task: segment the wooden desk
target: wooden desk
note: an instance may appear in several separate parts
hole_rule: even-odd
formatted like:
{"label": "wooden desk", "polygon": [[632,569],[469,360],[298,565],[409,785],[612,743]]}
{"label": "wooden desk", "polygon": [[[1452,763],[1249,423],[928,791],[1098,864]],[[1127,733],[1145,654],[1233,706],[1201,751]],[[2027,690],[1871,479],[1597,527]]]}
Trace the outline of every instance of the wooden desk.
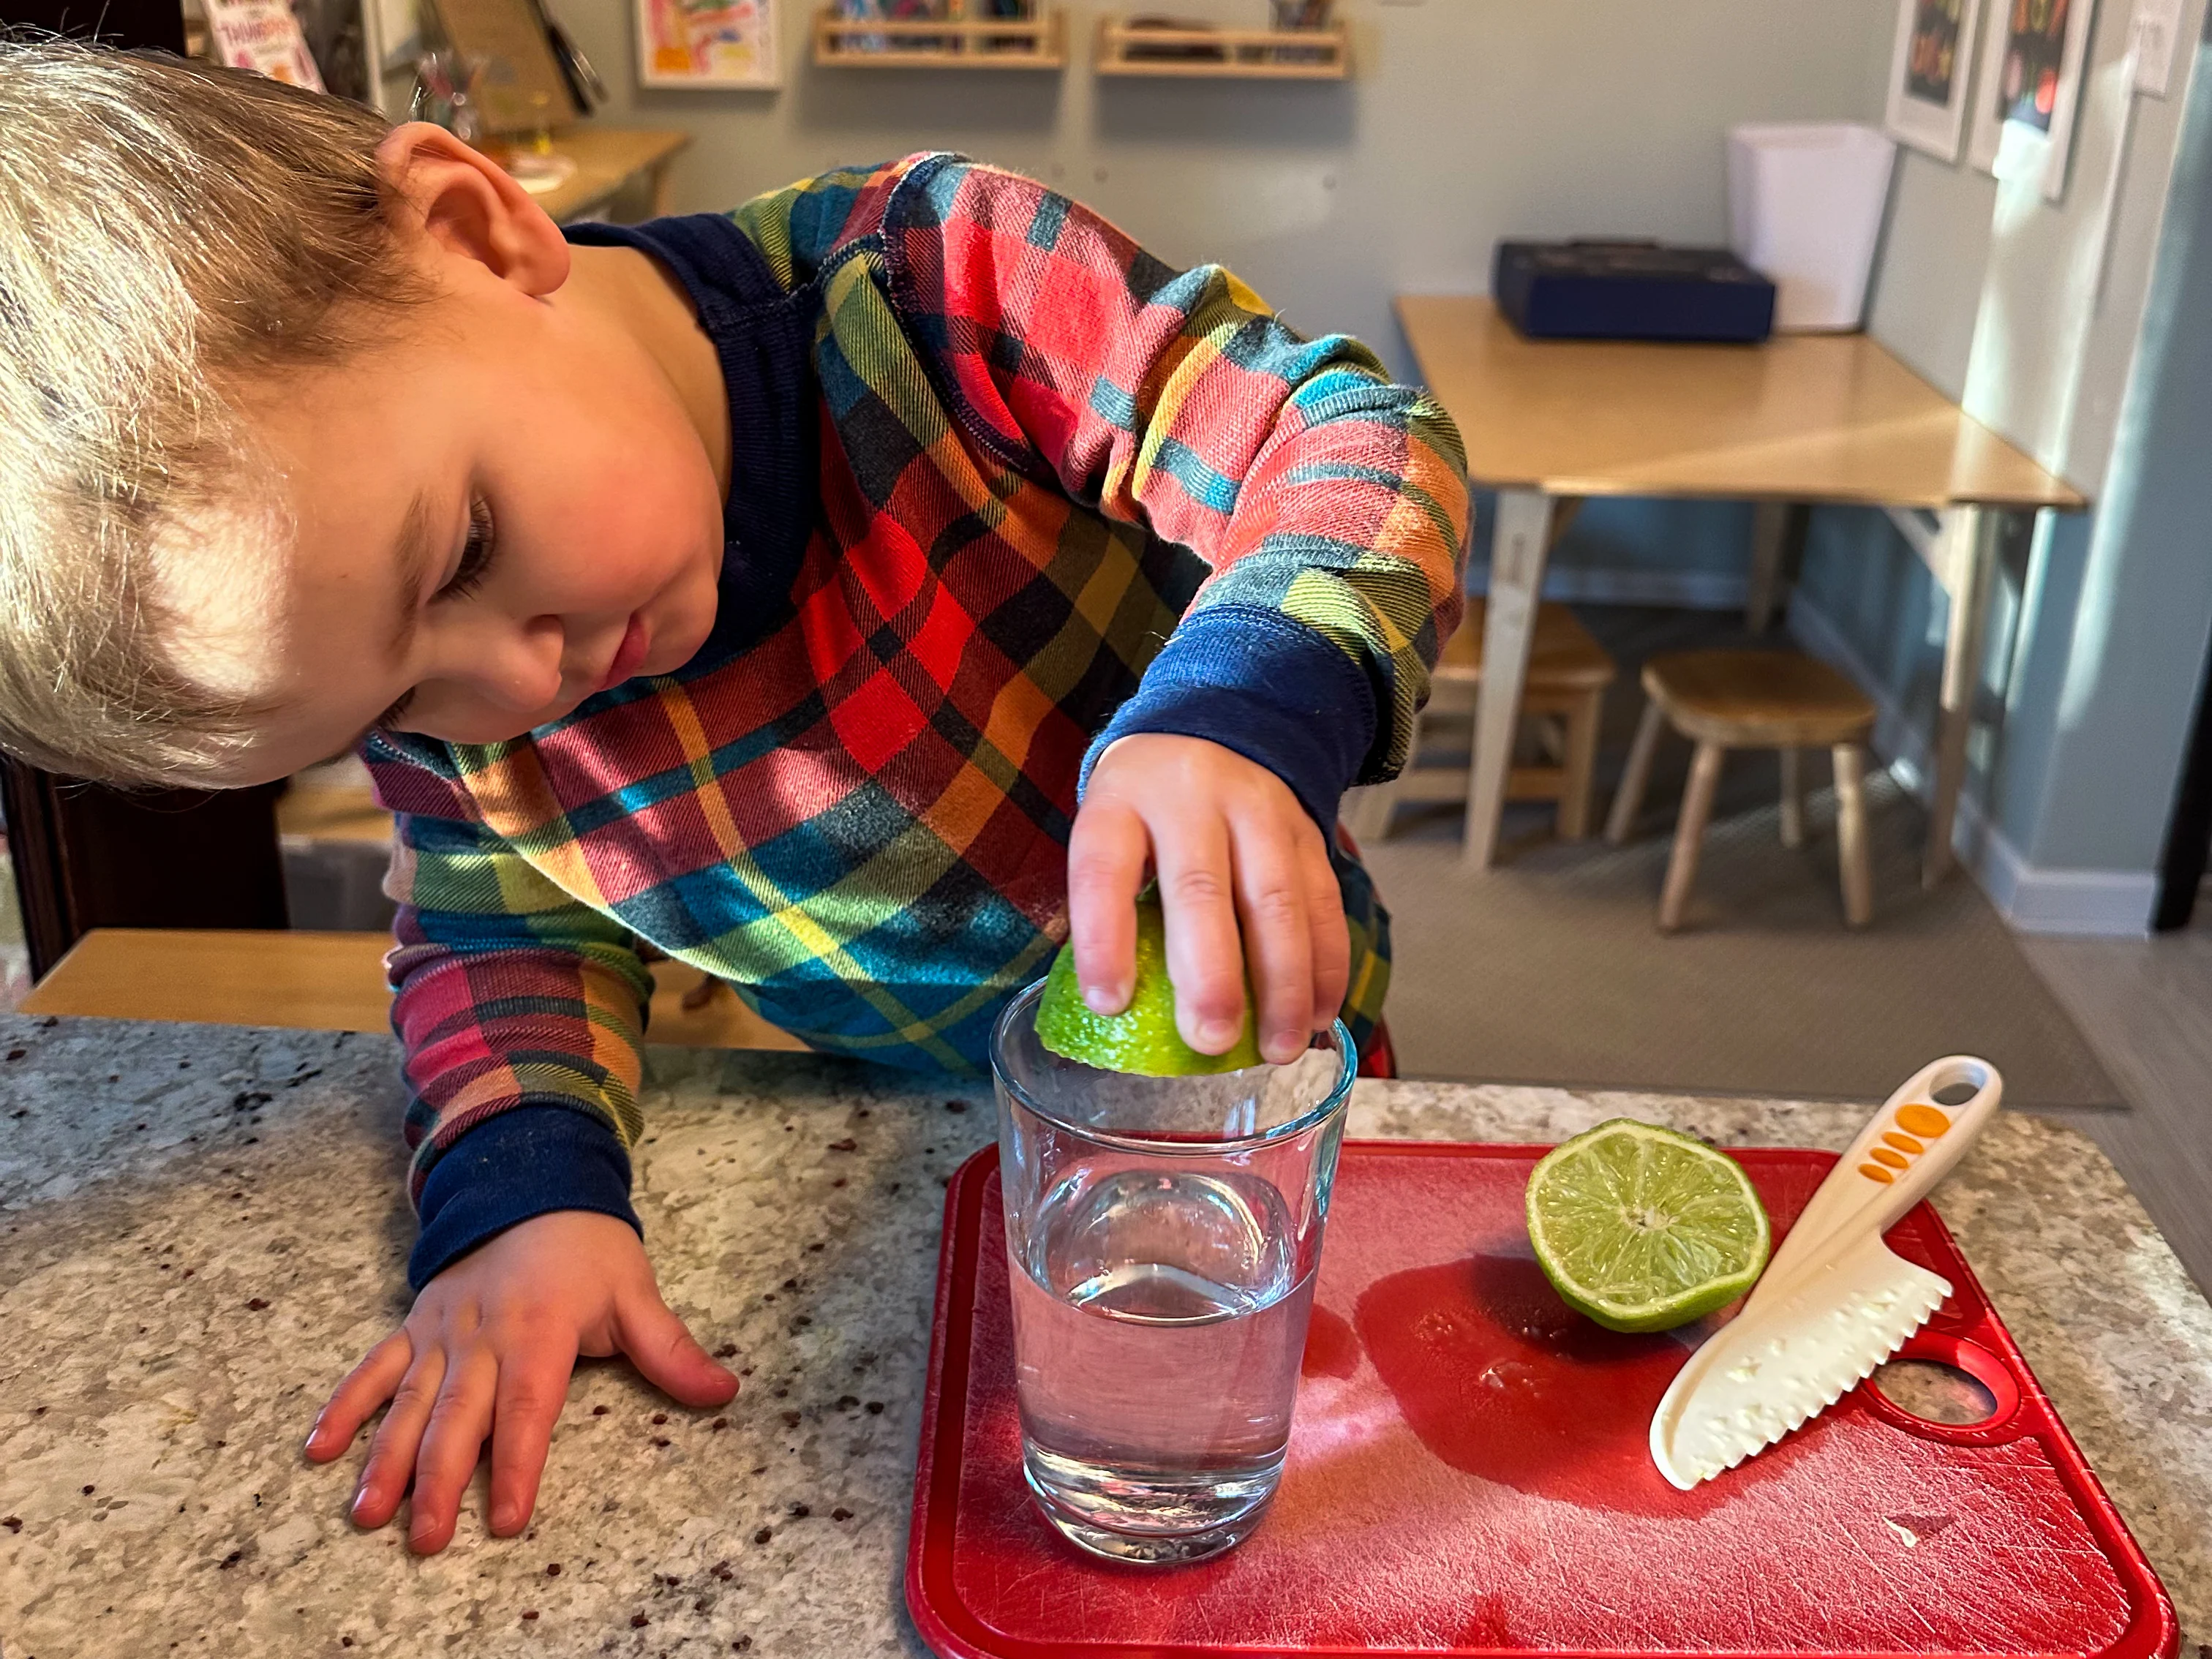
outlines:
{"label": "wooden desk", "polygon": [[[23,1013],[374,1032],[389,1031],[390,997],[381,963],[393,941],[383,933],[103,928],[87,933],[20,1004]],[[704,976],[680,963],[653,963],[655,984],[648,1029],[652,1042],[680,1046],[804,1051],[805,1044],[754,1015],[726,986],[694,1009],[684,1002]]]}
{"label": "wooden desk", "polygon": [[[669,211],[668,170],[671,161],[692,142],[687,133],[577,125],[557,130],[553,139],[555,152],[576,162],[575,173],[556,187],[533,198],[557,224],[581,219],[603,208],[641,174],[650,179],[650,216],[659,216]],[[507,153],[494,151],[495,158],[504,161]]]}
{"label": "wooden desk", "polygon": [[[1936,770],[1923,881],[1931,886],[1946,873],[1996,550],[2014,517],[2086,506],[2079,493],[1960,410],[1865,335],[1779,336],[1760,347],[1526,341],[1482,297],[1400,296],[1395,307],[1426,380],[1462,430],[1474,483],[1498,491],[1465,856],[1480,868],[1493,861],[1536,603],[1550,550],[1572,504],[1589,496],[1715,496],[1757,501],[1750,606],[1753,627],[1765,625],[1800,503],[1848,503],[1886,507],[1950,597]],[[1933,534],[1911,509],[1938,514]]]}

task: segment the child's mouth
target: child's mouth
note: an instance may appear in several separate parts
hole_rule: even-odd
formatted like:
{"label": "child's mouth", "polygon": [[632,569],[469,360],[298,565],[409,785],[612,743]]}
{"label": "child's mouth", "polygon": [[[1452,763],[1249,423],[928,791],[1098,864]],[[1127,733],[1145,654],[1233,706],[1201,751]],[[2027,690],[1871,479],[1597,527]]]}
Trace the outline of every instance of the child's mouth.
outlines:
{"label": "child's mouth", "polygon": [[595,689],[594,695],[623,683],[634,674],[649,650],[650,636],[641,614],[632,613],[625,633],[602,681]]}

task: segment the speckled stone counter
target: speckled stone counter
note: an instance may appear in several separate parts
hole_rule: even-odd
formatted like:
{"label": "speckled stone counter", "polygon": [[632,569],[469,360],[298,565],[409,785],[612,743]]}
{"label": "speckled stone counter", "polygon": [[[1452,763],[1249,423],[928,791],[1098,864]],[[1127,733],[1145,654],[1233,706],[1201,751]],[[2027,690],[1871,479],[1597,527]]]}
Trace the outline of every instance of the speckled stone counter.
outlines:
{"label": "speckled stone counter", "polygon": [[[623,1364],[586,1362],[573,1383],[532,1530],[512,1541],[484,1537],[481,1474],[453,1548],[425,1561],[409,1557],[397,1527],[364,1534],[343,1518],[362,1454],[314,1468],[299,1447],[327,1389],[404,1312],[410,1219],[402,1194],[395,1047],[386,1039],[321,1033],[0,1018],[0,1653],[11,1659],[116,1655],[732,1654],[837,1659],[924,1652],[903,1612],[900,1583],[944,1181],[993,1131],[988,1094],[812,1057],[656,1050],[635,1188],[665,1295],[710,1348],[732,1350],[744,1389],[724,1412],[690,1413],[653,1395]],[[2068,1130],[2002,1115],[1936,1200],[2006,1321],[2177,1601],[2192,1659],[2212,1637],[2212,1313],[2102,1155]],[[1549,1142],[1620,1113],[1674,1124],[1726,1144],[1842,1146],[1863,1121],[1863,1107],[1439,1085],[1361,1085],[1352,1133]]]}

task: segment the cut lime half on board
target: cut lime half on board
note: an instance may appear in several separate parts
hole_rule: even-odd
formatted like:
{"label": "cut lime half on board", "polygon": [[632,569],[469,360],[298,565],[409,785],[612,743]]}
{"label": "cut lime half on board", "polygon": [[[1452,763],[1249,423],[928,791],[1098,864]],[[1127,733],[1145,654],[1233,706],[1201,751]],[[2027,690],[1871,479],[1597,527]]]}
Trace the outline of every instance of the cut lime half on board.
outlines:
{"label": "cut lime half on board", "polygon": [[1557,1146],[1534,1166],[1526,1194],[1527,1224],[1537,1261],[1564,1301],[1596,1322],[1617,1332],[1644,1333],[1668,1329],[1708,1315],[1748,1292],[1769,1259],[1771,1230],[1765,1209],[1743,1169],[1726,1155],[1684,1133],[1624,1118],[1607,1121]]}
{"label": "cut lime half on board", "polygon": [[1174,992],[1167,972],[1164,915],[1156,897],[1138,901],[1134,992],[1125,1012],[1112,1017],[1097,1015],[1085,1004],[1078,981],[1072,945],[1063,946],[1053,963],[1036,1010],[1036,1030],[1042,1046],[1054,1053],[1101,1070],[1157,1077],[1213,1074],[1260,1065],[1250,989],[1247,985],[1245,1024],[1237,1043],[1223,1055],[1207,1055],[1184,1042],[1176,1025]]}

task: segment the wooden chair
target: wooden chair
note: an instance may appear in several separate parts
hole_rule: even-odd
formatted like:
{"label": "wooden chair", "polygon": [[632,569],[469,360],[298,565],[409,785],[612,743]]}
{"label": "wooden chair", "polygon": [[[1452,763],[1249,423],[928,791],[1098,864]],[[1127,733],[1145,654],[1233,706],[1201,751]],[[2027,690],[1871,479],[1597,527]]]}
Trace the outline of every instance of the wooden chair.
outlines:
{"label": "wooden chair", "polygon": [[[1514,766],[1509,776],[1507,799],[1556,801],[1558,833],[1563,840],[1580,840],[1589,833],[1591,781],[1605,691],[1616,677],[1615,662],[1565,605],[1540,604],[1520,713],[1535,720],[1551,764]],[[1475,597],[1439,657],[1431,695],[1413,733],[1413,755],[1399,780],[1365,791],[1358,805],[1353,828],[1361,835],[1378,840],[1387,834],[1392,811],[1402,801],[1464,800],[1472,784],[1470,766],[1420,767],[1416,764],[1431,718],[1462,715],[1471,721],[1481,678],[1486,610],[1485,599]]]}
{"label": "wooden chair", "polygon": [[1732,748],[1778,748],[1782,763],[1781,837],[1785,847],[1802,846],[1805,830],[1799,750],[1814,744],[1832,749],[1838,799],[1840,873],[1844,913],[1850,926],[1863,926],[1872,915],[1872,884],[1863,791],[1865,744],[1877,713],[1871,702],[1847,678],[1825,663],[1794,652],[1741,650],[1668,653],[1650,659],[1641,672],[1647,703],[1606,829],[1607,841],[1616,845],[1626,840],[1638,815],[1662,725],[1669,722],[1697,744],[1658,912],[1662,932],[1678,928],[1690,893],[1724,754]]}

